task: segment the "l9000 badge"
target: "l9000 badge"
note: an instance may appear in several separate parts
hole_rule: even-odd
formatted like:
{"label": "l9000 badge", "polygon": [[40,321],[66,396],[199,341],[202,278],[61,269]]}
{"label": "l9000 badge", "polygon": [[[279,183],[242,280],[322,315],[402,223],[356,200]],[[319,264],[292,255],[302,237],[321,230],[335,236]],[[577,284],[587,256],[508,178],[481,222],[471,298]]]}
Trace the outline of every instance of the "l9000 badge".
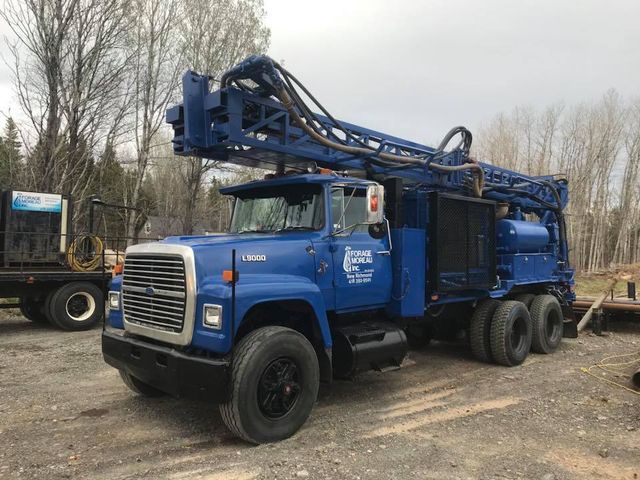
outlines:
{"label": "l9000 badge", "polygon": [[251,255],[242,255],[241,257],[241,261],[246,262],[266,262],[267,258],[266,259],[266,255],[260,255],[255,254]]}

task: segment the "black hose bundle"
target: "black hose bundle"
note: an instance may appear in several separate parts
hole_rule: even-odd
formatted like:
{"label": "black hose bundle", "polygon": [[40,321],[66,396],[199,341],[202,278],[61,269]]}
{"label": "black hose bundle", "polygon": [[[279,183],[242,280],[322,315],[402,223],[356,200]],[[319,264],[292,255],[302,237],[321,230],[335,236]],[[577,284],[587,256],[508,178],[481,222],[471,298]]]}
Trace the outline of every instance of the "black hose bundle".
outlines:
{"label": "black hose bundle", "polygon": [[[434,153],[427,153],[419,156],[398,154],[387,152],[366,143],[355,136],[336,119],[330,113],[295,76],[278,63],[265,56],[256,56],[248,59],[225,73],[220,80],[222,89],[233,83],[240,89],[260,94],[274,95],[285,107],[292,118],[311,138],[328,147],[347,153],[356,157],[365,157],[371,164],[386,168],[402,169],[420,166],[445,173],[470,170],[473,176],[472,189],[475,197],[481,197],[484,184],[484,173],[481,166],[469,155],[472,139],[471,131],[461,126],[449,130]],[[326,128],[301,97],[297,89],[298,87],[323,113],[332,123],[334,127],[344,133],[345,139],[341,138],[330,129]],[[459,151],[465,162],[459,165],[444,165],[439,163],[445,156]],[[445,151],[449,144],[458,134],[461,140],[453,149]],[[247,85],[242,79],[257,79],[258,88]]]}

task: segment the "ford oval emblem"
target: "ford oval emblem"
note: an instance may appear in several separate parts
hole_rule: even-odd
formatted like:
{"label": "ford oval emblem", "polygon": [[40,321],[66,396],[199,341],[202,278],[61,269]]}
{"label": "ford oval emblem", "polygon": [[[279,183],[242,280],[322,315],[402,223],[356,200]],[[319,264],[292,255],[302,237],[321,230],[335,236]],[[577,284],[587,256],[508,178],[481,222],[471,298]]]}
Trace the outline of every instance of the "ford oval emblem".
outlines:
{"label": "ford oval emblem", "polygon": [[153,296],[155,293],[155,291],[153,287],[152,286],[148,286],[147,288],[146,286],[145,293],[149,296]]}

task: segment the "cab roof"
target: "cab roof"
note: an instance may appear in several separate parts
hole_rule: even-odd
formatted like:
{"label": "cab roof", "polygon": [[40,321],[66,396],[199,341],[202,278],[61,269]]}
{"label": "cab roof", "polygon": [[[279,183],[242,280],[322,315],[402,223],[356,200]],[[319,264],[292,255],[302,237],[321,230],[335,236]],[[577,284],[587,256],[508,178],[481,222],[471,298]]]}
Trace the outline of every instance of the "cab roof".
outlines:
{"label": "cab roof", "polygon": [[220,193],[227,195],[232,195],[239,192],[259,188],[268,188],[289,185],[312,184],[327,184],[329,183],[342,184],[365,185],[373,182],[368,180],[350,177],[344,177],[327,174],[296,174],[292,175],[288,175],[266,180],[259,180],[237,185],[220,188]]}

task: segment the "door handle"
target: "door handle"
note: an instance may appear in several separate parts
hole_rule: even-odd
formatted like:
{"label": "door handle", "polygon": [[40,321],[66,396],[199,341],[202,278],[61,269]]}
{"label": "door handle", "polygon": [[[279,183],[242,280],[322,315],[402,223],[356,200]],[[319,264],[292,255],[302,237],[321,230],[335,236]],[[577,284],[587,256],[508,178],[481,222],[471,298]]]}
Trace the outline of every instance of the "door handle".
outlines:
{"label": "door handle", "polygon": [[326,271],[329,265],[328,264],[325,260],[321,260],[319,263],[319,267],[317,271],[320,274],[324,274]]}
{"label": "door handle", "polygon": [[391,251],[388,250],[382,251],[375,252],[380,255],[384,255],[386,256],[391,254]]}

